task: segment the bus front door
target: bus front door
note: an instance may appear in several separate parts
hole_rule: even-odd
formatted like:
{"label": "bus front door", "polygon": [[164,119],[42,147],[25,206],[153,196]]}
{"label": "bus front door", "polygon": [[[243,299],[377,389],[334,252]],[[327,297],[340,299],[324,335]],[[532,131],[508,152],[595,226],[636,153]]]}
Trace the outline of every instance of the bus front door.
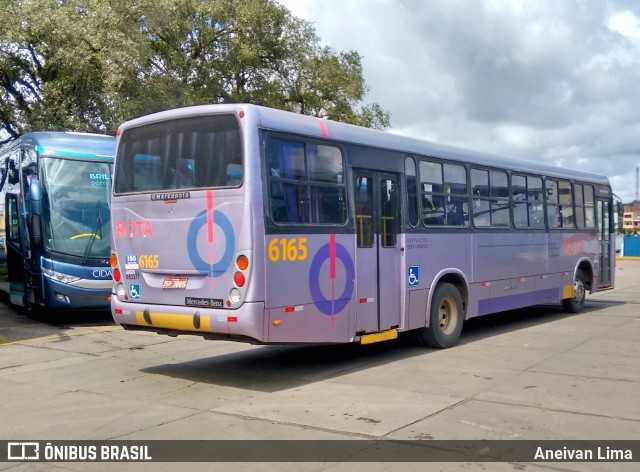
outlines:
{"label": "bus front door", "polygon": [[18,199],[16,195],[11,194],[7,194],[5,205],[5,220],[6,236],[5,241],[10,298],[11,304],[22,306],[24,305],[25,286],[25,278],[22,233],[22,225]]}
{"label": "bus front door", "polygon": [[400,296],[401,254],[397,239],[400,226],[400,192],[398,175],[372,171],[355,169],[354,174],[354,197],[355,201],[357,249],[356,254],[356,285],[357,289],[356,334],[376,332],[398,327],[400,323]]}
{"label": "bus front door", "polygon": [[611,234],[612,230],[611,226],[612,218],[611,219],[612,205],[610,199],[603,199],[597,198],[597,205],[598,234],[599,244],[599,258],[598,281],[597,285],[599,289],[610,287],[612,284],[612,264],[616,257],[612,253]]}

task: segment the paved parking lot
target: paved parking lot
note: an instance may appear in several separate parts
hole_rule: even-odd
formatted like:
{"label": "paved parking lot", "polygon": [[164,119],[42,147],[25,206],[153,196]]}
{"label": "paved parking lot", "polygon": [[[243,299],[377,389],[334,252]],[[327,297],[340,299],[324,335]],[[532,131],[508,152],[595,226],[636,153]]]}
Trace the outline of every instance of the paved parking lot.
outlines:
{"label": "paved parking lot", "polygon": [[[458,346],[447,350],[433,350],[412,345],[402,340],[365,346],[256,346],[184,336],[172,338],[149,333],[125,332],[113,324],[108,313],[69,314],[54,323],[45,314],[33,319],[19,314],[5,303],[0,304],[0,439],[78,440],[83,439],[342,439],[365,438],[421,439],[640,439],[640,261],[618,261],[615,290],[589,296],[584,313],[570,316],[554,305],[509,312],[468,322]],[[452,464],[403,464],[399,470],[460,470],[471,468],[493,470],[638,470],[635,464],[558,463],[550,464]],[[176,470],[176,464],[26,464],[4,463],[0,470]],[[282,470],[398,470],[394,464],[283,464],[260,467]],[[189,470],[254,470],[256,464],[190,464]]]}

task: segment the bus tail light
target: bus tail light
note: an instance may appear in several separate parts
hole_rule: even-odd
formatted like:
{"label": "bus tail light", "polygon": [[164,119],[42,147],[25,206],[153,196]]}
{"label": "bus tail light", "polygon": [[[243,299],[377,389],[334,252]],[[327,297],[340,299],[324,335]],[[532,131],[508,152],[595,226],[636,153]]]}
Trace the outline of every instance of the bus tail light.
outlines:
{"label": "bus tail light", "polygon": [[235,266],[235,271],[233,275],[233,282],[229,292],[229,296],[226,305],[229,308],[238,308],[244,301],[247,292],[252,270],[252,266],[251,262],[252,258],[252,252],[249,250],[244,250],[236,253]]}
{"label": "bus tail light", "polygon": [[121,274],[119,269],[117,268],[116,267],[113,271],[113,277],[115,282],[120,282],[121,278]]}
{"label": "bus tail light", "polygon": [[244,271],[248,268],[249,264],[249,260],[247,256],[243,254],[239,256],[238,255],[236,262],[237,268],[242,271]]}
{"label": "bus tail light", "polygon": [[245,275],[244,277],[243,273],[238,271],[234,275],[234,282],[236,285],[236,286],[240,288],[244,286],[246,280],[245,279]]}

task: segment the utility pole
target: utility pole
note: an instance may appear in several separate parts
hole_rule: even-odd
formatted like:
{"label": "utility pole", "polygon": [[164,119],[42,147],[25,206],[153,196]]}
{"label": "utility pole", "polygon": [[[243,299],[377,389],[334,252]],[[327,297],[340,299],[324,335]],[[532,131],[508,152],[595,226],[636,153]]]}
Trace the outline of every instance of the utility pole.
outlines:
{"label": "utility pole", "polygon": [[636,205],[639,199],[639,192],[638,194],[639,188],[639,179],[640,167],[636,167],[636,188],[635,201]]}

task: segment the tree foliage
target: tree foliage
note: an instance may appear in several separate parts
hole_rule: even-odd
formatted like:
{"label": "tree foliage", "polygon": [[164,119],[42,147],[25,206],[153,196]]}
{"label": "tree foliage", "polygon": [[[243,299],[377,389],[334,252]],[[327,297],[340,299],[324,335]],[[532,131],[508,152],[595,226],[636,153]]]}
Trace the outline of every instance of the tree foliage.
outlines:
{"label": "tree foliage", "polygon": [[322,46],[311,24],[293,16],[286,8],[270,0],[0,0],[0,142],[11,140],[28,131],[61,129],[113,133],[120,122],[151,112],[187,105],[217,103],[249,102],[376,128],[389,127],[389,115],[377,104],[363,104],[367,91],[359,54],[354,51],[343,52]]}

